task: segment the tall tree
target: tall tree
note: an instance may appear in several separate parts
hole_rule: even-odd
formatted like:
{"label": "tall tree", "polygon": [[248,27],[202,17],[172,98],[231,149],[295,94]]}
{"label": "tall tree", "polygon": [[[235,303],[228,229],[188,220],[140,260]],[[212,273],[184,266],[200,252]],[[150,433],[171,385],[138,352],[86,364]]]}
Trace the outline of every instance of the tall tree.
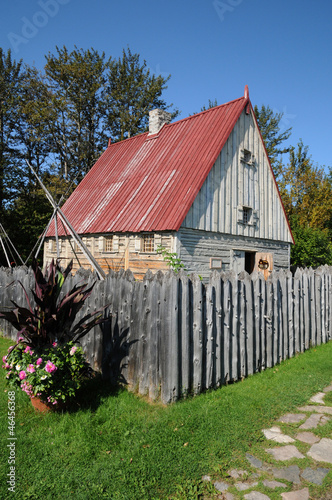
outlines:
{"label": "tall tree", "polygon": [[6,203],[13,197],[13,178],[20,156],[20,144],[18,138],[18,125],[20,121],[19,106],[23,72],[22,61],[17,62],[12,59],[10,50],[5,53],[0,47],[0,220],[3,220]]}
{"label": "tall tree", "polygon": [[105,139],[102,132],[102,122],[104,111],[104,92],[105,78],[104,74],[106,65],[104,53],[100,54],[94,49],[83,50],[76,48],[70,53],[65,46],[61,49],[56,47],[57,55],[47,54],[45,67],[48,98],[54,114],[54,119],[48,123],[49,131],[53,139],[53,150],[59,157],[61,174],[64,178],[71,179],[76,177],[79,181],[85,173],[92,167],[105,143]]}
{"label": "tall tree", "polygon": [[282,168],[282,161],[280,157],[291,150],[290,146],[286,147],[282,147],[282,144],[290,137],[292,128],[291,127],[282,132],[280,124],[283,116],[283,113],[274,112],[269,106],[262,105],[260,109],[255,104],[254,111],[266,148],[276,179],[279,180]]}
{"label": "tall tree", "polygon": [[[148,68],[145,59],[141,64],[139,54],[133,54],[129,48],[123,51],[122,58],[115,60],[110,60],[108,64],[107,82],[106,119],[106,128],[109,132],[113,140],[118,141],[146,131],[148,127],[149,111],[155,108],[159,108],[165,110],[171,108],[172,104],[168,106],[162,96],[162,92],[167,88],[166,84],[170,78],[170,75],[166,78],[152,74]],[[179,114],[176,109],[172,114],[173,118]]]}
{"label": "tall tree", "polygon": [[283,169],[282,176],[279,185],[286,212],[293,225],[299,225],[303,227],[309,227],[322,230],[328,227],[332,218],[332,186],[330,180],[323,169],[314,165],[309,154],[309,148],[300,140],[296,148],[291,149],[289,158],[289,162]]}

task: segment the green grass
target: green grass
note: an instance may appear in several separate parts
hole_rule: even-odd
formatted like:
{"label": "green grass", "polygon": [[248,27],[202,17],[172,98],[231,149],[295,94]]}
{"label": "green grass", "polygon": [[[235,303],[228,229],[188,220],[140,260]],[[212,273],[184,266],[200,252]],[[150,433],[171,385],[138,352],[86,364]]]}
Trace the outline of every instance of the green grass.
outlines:
{"label": "green grass", "polygon": [[[214,479],[222,479],[230,468],[248,469],[245,452],[253,453],[262,448],[262,429],[271,426],[278,417],[306,403],[312,395],[332,382],[332,341],[284,362],[277,367],[255,375],[241,382],[182,401],[167,407],[157,404],[152,405],[123,389],[115,390],[99,379],[91,381],[90,387],[80,394],[77,406],[62,414],[39,414],[34,411],[27,396],[20,392],[16,392],[16,488],[15,499],[40,499],[63,498],[86,499],[181,499],[198,498],[198,492],[204,492],[204,498],[215,498],[212,485],[201,483],[201,476],[208,474]],[[1,475],[0,498],[9,498],[6,481],[9,470],[7,440],[8,434],[6,418],[2,418],[1,423],[2,445],[0,471]],[[1,408],[7,407],[6,381],[3,373],[0,379]],[[0,337],[1,358],[11,342]]]}

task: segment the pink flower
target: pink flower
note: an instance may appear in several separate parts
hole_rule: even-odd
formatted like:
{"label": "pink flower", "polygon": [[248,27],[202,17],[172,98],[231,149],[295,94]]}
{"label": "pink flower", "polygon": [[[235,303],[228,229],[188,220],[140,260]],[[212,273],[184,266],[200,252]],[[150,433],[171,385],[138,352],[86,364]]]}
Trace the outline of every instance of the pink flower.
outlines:
{"label": "pink flower", "polygon": [[57,370],[57,368],[49,359],[46,364],[45,369],[48,373],[51,373]]}
{"label": "pink flower", "polygon": [[70,354],[71,356],[74,355],[77,349],[77,347],[75,346],[73,346],[70,351]]}
{"label": "pink flower", "polygon": [[33,397],[34,397],[33,392],[33,386],[26,381],[24,382],[22,382],[21,387],[22,390],[28,394],[28,396]]}
{"label": "pink flower", "polygon": [[41,366],[39,365],[43,362],[42,358],[38,358],[36,362],[36,365],[39,366]]}
{"label": "pink flower", "polygon": [[18,342],[20,342],[24,340],[25,339],[21,336],[20,336],[17,341]]}
{"label": "pink flower", "polygon": [[35,371],[34,365],[33,364],[29,364],[27,368],[27,372],[32,373],[36,372]]}
{"label": "pink flower", "polygon": [[24,380],[26,377],[26,373],[23,369],[21,372],[20,370],[19,376],[20,380]]}
{"label": "pink flower", "polygon": [[8,353],[10,353],[14,346],[10,346],[8,349]]}
{"label": "pink flower", "polygon": [[3,356],[2,360],[4,364],[5,362],[6,364],[7,357],[8,356]]}
{"label": "pink flower", "polygon": [[10,365],[6,362],[4,366],[6,368],[4,369],[9,369],[10,367]]}
{"label": "pink flower", "polygon": [[26,353],[28,353],[31,349],[30,345],[29,347],[28,345],[23,352]]}
{"label": "pink flower", "polygon": [[53,342],[52,345],[54,347],[58,346],[57,345],[57,342]]}

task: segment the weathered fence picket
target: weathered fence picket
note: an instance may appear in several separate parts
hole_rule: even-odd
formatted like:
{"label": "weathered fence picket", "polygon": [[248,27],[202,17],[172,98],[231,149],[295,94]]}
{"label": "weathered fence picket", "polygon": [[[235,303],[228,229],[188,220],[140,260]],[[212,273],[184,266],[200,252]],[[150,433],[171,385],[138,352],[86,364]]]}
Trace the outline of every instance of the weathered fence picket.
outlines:
{"label": "weathered fence picket", "polygon": [[[188,276],[182,271],[178,274],[171,272],[153,274],[149,271],[142,281],[135,281],[131,271],[110,272],[105,280],[96,282],[92,293],[77,319],[108,304],[104,314],[108,320],[104,325],[95,327],[81,342],[91,366],[110,379],[125,382],[130,387],[154,400],[160,397],[163,403],[173,402],[189,393],[197,393],[234,381],[275,365],[283,360],[309,348],[329,341],[332,337],[332,267],[325,266],[316,270],[309,269],[297,270],[294,277],[288,272],[273,273],[265,282],[261,273],[242,273],[238,276],[233,272],[212,273],[209,284],[204,284],[197,275]],[[32,270],[23,268],[0,269],[0,310],[14,307],[11,301],[27,307],[27,300],[22,284],[27,291],[32,306],[34,302],[31,290],[35,285]],[[89,286],[96,281],[96,275],[86,270],[81,270],[66,280],[62,296],[77,283],[87,282]],[[6,336],[16,339],[16,332],[5,320],[0,320],[0,326]]]}

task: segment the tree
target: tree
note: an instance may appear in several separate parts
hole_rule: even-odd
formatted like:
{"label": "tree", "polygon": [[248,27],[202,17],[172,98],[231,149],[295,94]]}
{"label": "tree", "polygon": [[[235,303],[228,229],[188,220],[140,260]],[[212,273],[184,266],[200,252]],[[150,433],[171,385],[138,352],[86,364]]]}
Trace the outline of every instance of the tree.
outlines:
{"label": "tree", "polygon": [[18,138],[18,125],[20,121],[19,106],[23,73],[22,61],[17,62],[12,60],[11,53],[9,49],[6,54],[0,47],[0,220],[3,220],[6,204],[12,197],[13,188],[15,184],[13,180],[17,167],[17,163],[20,157],[20,144]]}
{"label": "tree", "polygon": [[270,107],[262,105],[260,110],[255,104],[254,111],[266,148],[275,177],[278,180],[281,174],[282,166],[282,162],[280,156],[290,151],[291,147],[280,147],[290,136],[291,134],[292,126],[283,132],[280,131],[280,123],[284,113],[274,113]]}
{"label": "tree", "polygon": [[106,140],[102,130],[102,122],[105,111],[105,71],[106,65],[104,53],[100,54],[94,49],[83,50],[76,48],[70,53],[65,46],[61,50],[56,46],[57,54],[55,55],[49,53],[46,57],[45,73],[46,71],[45,92],[53,112],[53,119],[48,121],[46,125],[52,138],[53,150],[60,163],[60,174],[67,179],[80,179],[94,164],[105,144]]}
{"label": "tree", "polygon": [[[149,111],[153,109],[158,108],[166,110],[172,107],[172,104],[168,106],[162,98],[162,92],[167,88],[166,84],[170,78],[170,74],[166,79],[160,75],[156,76],[150,73],[145,60],[141,64],[139,54],[133,54],[129,48],[123,51],[122,58],[108,61],[108,67],[106,89],[107,93],[106,106],[106,129],[109,133],[113,141],[118,141],[146,131],[148,129]],[[177,110],[172,113],[172,119],[178,115]]]}
{"label": "tree", "polygon": [[[207,108],[204,104],[203,108],[202,106],[200,112],[202,112],[212,108],[218,106],[218,103],[216,97],[213,101],[209,99],[208,103],[208,107]],[[199,113],[195,112],[191,115],[188,116],[192,116],[197,114]]]}
{"label": "tree", "polygon": [[289,161],[288,165],[283,167],[282,178],[279,182],[279,186],[286,213],[289,219],[304,227],[309,227],[322,230],[330,226],[332,218],[332,185],[330,180],[323,169],[313,165],[308,146],[304,146],[301,139],[296,148],[292,148],[290,152]]}
{"label": "tree", "polygon": [[291,251],[291,264],[300,267],[311,267],[315,268],[325,264],[332,265],[332,247],[331,240],[326,229],[324,230],[308,227],[298,224],[296,220],[292,219],[292,230],[295,241],[295,245],[292,246]]}

